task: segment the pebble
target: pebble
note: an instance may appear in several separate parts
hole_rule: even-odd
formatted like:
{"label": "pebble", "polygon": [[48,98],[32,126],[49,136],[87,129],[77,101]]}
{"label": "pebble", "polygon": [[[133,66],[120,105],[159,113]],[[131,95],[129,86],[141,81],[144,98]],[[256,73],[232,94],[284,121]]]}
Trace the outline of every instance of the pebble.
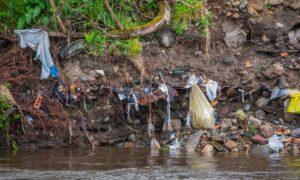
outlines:
{"label": "pebble", "polygon": [[269,124],[267,124],[269,123],[265,124],[260,127],[260,131],[263,137],[268,138],[270,137],[275,133],[273,127]]}
{"label": "pebble", "polygon": [[291,132],[291,136],[295,138],[296,138],[300,137],[300,128],[295,128],[297,129],[293,129]]}
{"label": "pebble", "polygon": [[129,140],[127,141],[135,142],[136,140],[136,135],[134,134],[130,134],[127,139]]}
{"label": "pebble", "polygon": [[259,110],[255,111],[255,117],[259,119],[264,119],[266,115],[266,113],[262,110]]}
{"label": "pebble", "polygon": [[252,116],[250,116],[249,119],[249,121],[253,124],[255,128],[259,128],[260,127],[262,123],[261,120],[258,119]]}
{"label": "pebble", "polygon": [[228,140],[225,144],[224,142],[224,146],[229,149],[231,150],[237,147],[238,146],[237,143],[233,142],[235,141]]}
{"label": "pebble", "polygon": [[251,109],[251,105],[248,103],[246,103],[243,108],[245,112],[246,111],[247,112]]}
{"label": "pebble", "polygon": [[270,5],[279,5],[285,1],[283,0],[269,0]]}
{"label": "pebble", "polygon": [[226,55],[223,60],[224,63],[228,65],[234,64],[233,63],[238,61],[236,57],[233,55]]}
{"label": "pebble", "polygon": [[257,99],[256,103],[255,103],[258,108],[264,107],[264,106],[268,105],[270,100],[264,97],[259,97],[261,98]]}
{"label": "pebble", "polygon": [[214,152],[214,148],[213,145],[209,144],[205,145],[203,149],[200,151],[203,153],[210,153]]}

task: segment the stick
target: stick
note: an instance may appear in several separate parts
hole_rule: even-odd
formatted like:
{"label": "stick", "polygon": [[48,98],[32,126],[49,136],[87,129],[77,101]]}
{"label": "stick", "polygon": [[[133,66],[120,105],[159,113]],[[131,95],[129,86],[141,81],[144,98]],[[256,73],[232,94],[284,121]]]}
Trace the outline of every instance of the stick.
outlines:
{"label": "stick", "polygon": [[122,25],[118,19],[113,11],[113,10],[109,4],[108,0],[104,0],[104,4],[110,15],[116,24],[116,25],[118,28],[119,29],[122,31],[124,29]]}
{"label": "stick", "polygon": [[51,7],[52,8],[54,12],[53,12],[56,17],[57,21],[58,21],[59,25],[64,33],[67,32],[67,31],[61,19],[59,14],[56,13],[56,9],[55,2],[54,0],[49,0]]}

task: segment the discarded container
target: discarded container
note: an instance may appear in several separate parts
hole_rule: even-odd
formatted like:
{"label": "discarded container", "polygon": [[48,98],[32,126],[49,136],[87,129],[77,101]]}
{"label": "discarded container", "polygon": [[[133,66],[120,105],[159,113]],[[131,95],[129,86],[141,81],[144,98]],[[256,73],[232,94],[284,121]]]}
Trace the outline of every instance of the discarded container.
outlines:
{"label": "discarded container", "polygon": [[300,92],[296,92],[294,93],[290,93],[290,97],[291,97],[290,103],[288,107],[287,112],[296,114],[300,114]]}
{"label": "discarded container", "polygon": [[289,90],[287,88],[283,88],[275,87],[272,91],[272,93],[270,99],[271,100],[281,97],[290,95],[289,94]]}
{"label": "discarded container", "polygon": [[183,70],[177,69],[173,69],[175,70],[170,71],[170,74],[175,76],[179,76],[184,74],[187,73]]}

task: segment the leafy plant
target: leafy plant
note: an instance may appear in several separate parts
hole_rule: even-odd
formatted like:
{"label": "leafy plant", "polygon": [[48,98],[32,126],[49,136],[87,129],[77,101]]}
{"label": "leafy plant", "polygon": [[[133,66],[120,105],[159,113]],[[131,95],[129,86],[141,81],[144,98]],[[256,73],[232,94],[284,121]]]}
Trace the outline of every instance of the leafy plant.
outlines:
{"label": "leafy plant", "polygon": [[13,152],[17,152],[18,150],[18,145],[16,141],[14,140],[13,139],[11,146],[11,147],[13,151]]}
{"label": "leafy plant", "polygon": [[248,126],[249,131],[247,132],[249,136],[253,136],[253,135],[257,134],[257,130],[253,123],[250,123]]}

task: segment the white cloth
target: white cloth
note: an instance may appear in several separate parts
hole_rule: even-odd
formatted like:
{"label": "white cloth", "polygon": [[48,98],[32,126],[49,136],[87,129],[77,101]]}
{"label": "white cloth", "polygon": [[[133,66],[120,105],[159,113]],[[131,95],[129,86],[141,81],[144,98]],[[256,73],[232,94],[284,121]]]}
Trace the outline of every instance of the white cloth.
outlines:
{"label": "white cloth", "polygon": [[36,51],[36,55],[34,59],[35,60],[39,59],[41,62],[42,66],[41,75],[41,79],[47,79],[49,76],[51,69],[51,68],[54,64],[49,50],[50,45],[49,42],[48,34],[46,31],[39,29],[29,29],[25,30],[14,30],[14,34],[15,32],[20,38],[20,47],[23,48],[29,47]]}

